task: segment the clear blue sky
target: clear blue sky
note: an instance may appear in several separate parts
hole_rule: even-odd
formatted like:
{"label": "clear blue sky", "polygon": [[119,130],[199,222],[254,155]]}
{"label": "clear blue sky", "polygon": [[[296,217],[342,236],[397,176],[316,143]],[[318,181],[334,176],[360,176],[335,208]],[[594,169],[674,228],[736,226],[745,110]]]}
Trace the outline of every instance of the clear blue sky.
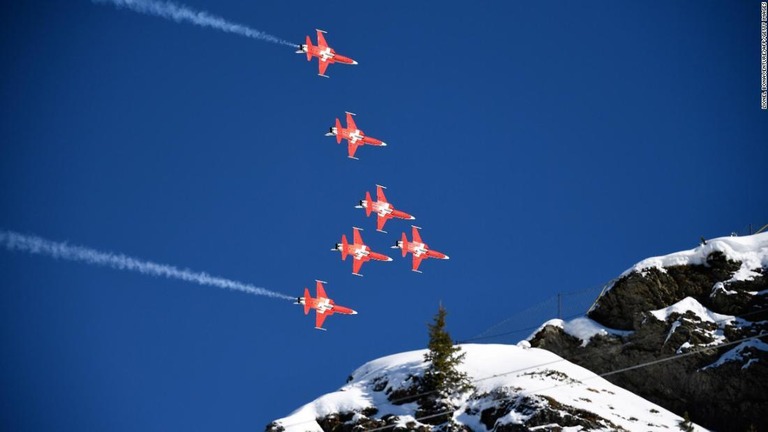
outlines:
{"label": "clear blue sky", "polygon": [[[643,258],[696,246],[700,237],[715,237],[767,223],[768,112],[759,110],[759,1],[499,2],[484,3],[254,2],[188,0],[186,4],[298,43],[319,26],[336,50],[361,62],[358,66],[331,65],[328,79],[317,77],[317,66],[287,47],[81,1],[3,2],[0,11],[0,227],[207,272],[297,296],[317,278],[327,280],[328,294],[360,315],[329,317],[326,332],[313,330],[313,320],[289,302],[25,254],[0,251],[1,430],[255,431],[321,394],[338,388],[355,368],[376,357],[426,346],[426,326],[442,300],[454,339],[469,338],[561,292],[597,287]],[[353,206],[377,183],[384,184],[394,205],[415,215],[425,241],[452,260],[423,262],[423,274],[410,273],[410,262],[388,248],[409,224],[398,220],[387,222],[388,235],[375,232],[375,221]],[[330,247],[354,226],[364,227],[363,237],[373,249],[392,253],[395,262],[366,264],[359,279]],[[390,144],[385,148],[360,148],[357,162],[324,133],[345,110],[356,112],[359,127]],[[557,313],[548,307],[526,324],[535,325]],[[518,337],[500,337],[486,342],[515,343]]]}

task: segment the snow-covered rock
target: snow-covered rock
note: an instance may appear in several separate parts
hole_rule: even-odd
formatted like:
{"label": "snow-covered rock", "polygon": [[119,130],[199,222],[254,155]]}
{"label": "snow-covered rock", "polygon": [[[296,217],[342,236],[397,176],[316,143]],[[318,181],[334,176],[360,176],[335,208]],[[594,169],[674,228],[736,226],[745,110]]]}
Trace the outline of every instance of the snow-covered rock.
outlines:
{"label": "snow-covered rock", "polygon": [[642,260],[624,272],[621,276],[625,276],[634,272],[642,272],[650,268],[656,268],[664,272],[667,267],[679,266],[705,265],[709,256],[716,252],[722,253],[727,260],[742,263],[729,281],[750,280],[762,274],[754,270],[757,270],[768,267],[768,232],[749,236],[736,236],[722,237],[709,240],[694,249],[688,250]]}
{"label": "snow-covered rock", "polygon": [[561,319],[553,319],[546,322],[530,335],[528,339],[532,338],[544,328],[550,326],[560,328],[567,334],[579,339],[582,347],[587,345],[592,338],[597,335],[605,336],[609,335],[622,336],[627,336],[632,332],[613,329],[606,327],[587,317],[578,317],[569,321],[565,321]]}
{"label": "snow-covered rock", "polygon": [[[546,350],[512,345],[461,345],[466,355],[460,369],[469,375],[476,390],[455,396],[455,410],[451,415],[455,423],[473,431],[536,430],[550,430],[655,431],[676,430],[682,418]],[[268,430],[283,430],[287,432],[321,431],[344,425],[341,430],[350,430],[356,425],[364,431],[388,425],[398,425],[399,430],[432,430],[433,426],[420,422],[416,415],[417,403],[402,399],[399,395],[407,394],[415,376],[421,376],[427,365],[424,361],[425,349],[387,356],[367,363],[353,373],[350,381],[338,390],[320,397],[268,426]]]}

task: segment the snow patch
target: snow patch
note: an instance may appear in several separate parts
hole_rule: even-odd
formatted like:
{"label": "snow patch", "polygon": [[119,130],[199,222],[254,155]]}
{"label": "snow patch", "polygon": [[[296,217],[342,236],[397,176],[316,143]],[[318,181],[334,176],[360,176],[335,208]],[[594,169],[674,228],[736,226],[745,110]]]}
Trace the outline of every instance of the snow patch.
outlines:
{"label": "snow patch", "polygon": [[666,308],[650,311],[651,314],[661,321],[666,322],[667,318],[674,313],[682,315],[689,311],[694,313],[702,322],[722,323],[724,325],[732,324],[735,319],[734,316],[718,314],[709,310],[692,297],[687,297],[682,300]]}
{"label": "snow patch", "polygon": [[723,282],[718,282],[713,286],[712,290],[710,294],[710,298],[714,298],[719,292],[721,292],[726,295],[731,295],[738,294],[738,292],[733,290],[728,290],[725,286]]}
{"label": "snow patch", "polygon": [[665,344],[669,341],[670,337],[674,334],[675,331],[681,324],[680,320],[676,320],[672,325],[668,333],[664,343]]}

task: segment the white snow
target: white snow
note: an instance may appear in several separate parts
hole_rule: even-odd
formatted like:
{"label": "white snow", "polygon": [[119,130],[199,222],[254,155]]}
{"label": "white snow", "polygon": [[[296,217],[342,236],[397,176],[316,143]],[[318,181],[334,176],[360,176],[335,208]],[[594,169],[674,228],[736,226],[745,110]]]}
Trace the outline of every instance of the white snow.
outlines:
{"label": "white snow", "polygon": [[735,272],[730,281],[749,280],[760,274],[753,270],[768,267],[768,232],[749,236],[735,237],[737,236],[723,237],[707,240],[705,244],[690,250],[678,252],[667,255],[649,258],[639,262],[620,275],[625,276],[633,272],[641,272],[650,268],[656,268],[664,272],[666,267],[684,265],[702,265],[706,263],[707,256],[716,251],[722,252],[728,259],[741,262],[742,264],[739,270]]}
{"label": "white snow", "polygon": [[566,322],[560,319],[553,319],[546,322],[530,335],[527,339],[528,341],[546,326],[552,326],[561,328],[564,332],[581,340],[582,342],[581,347],[586,346],[591,338],[596,335],[606,335],[610,334],[620,336],[625,336],[633,332],[613,329],[603,326],[596,322],[586,317],[579,317]]}
{"label": "white snow", "polygon": [[687,297],[682,300],[668,307],[658,310],[650,311],[655,317],[661,321],[666,321],[669,316],[673,313],[677,313],[681,315],[689,311],[693,312],[702,322],[707,322],[729,324],[735,320],[734,316],[718,314],[709,310],[692,297]]}
{"label": "white snow", "polygon": [[727,289],[725,286],[723,282],[718,282],[716,283],[715,283],[710,294],[710,298],[712,298],[716,296],[718,292],[722,292],[726,295],[733,295],[739,293],[736,291]]}
{"label": "white snow", "polygon": [[[478,416],[464,412],[468,406],[481,410],[493,404],[492,398],[483,396],[492,391],[503,393],[512,398],[523,396],[545,401],[541,396],[551,397],[561,404],[592,412],[628,430],[659,431],[676,430],[680,417],[628,391],[614,385],[593,373],[546,350],[512,345],[487,345],[470,344],[461,346],[466,356],[460,368],[468,374],[477,390],[469,399],[465,394],[457,400],[462,404],[454,415],[454,419],[479,431],[485,429]],[[426,365],[423,359],[426,349],[392,355],[366,363],[352,374],[353,379],[339,390],[325,395],[300,408],[288,416],[276,421],[289,432],[322,431],[315,420],[331,413],[358,411],[371,406],[378,407],[377,419],[390,413],[399,416],[401,424],[412,420],[417,407],[415,403],[397,406],[389,403],[384,392],[373,392],[374,381],[386,378],[392,388],[407,385],[406,380],[410,374],[422,374]],[[526,420],[520,413],[512,412],[497,422],[518,423]],[[595,329],[584,324],[586,334]],[[697,431],[705,430],[697,427]]]}
{"label": "white snow", "polygon": [[676,320],[672,325],[668,333],[664,343],[665,344],[667,343],[676,330],[681,324],[680,320]]}

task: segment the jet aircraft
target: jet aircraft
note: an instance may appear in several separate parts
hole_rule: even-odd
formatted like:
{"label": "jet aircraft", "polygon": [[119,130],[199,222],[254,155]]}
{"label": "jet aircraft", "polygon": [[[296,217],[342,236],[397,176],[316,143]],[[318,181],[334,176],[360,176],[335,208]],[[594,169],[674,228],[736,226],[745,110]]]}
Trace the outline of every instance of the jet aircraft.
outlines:
{"label": "jet aircraft", "polygon": [[298,297],[296,304],[300,304],[304,306],[304,312],[306,316],[311,309],[315,309],[316,313],[315,328],[319,330],[327,330],[322,327],[325,318],[335,313],[346,314],[357,314],[357,312],[349,308],[338,305],[336,305],[332,299],[328,298],[323,285],[325,282],[316,280],[316,298],[312,298],[307,288],[305,288],[303,297]]}
{"label": "jet aircraft", "polygon": [[316,28],[317,36],[317,45],[313,45],[311,41],[310,36],[306,35],[306,44],[298,45],[298,49],[295,53],[305,53],[307,57],[307,61],[311,61],[312,57],[317,57],[318,61],[319,71],[318,75],[328,78],[325,72],[329,64],[336,63],[340,63],[353,65],[357,65],[358,62],[342,55],[336,53],[333,49],[329,47],[323,35],[325,31]]}
{"label": "jet aircraft", "polygon": [[366,216],[370,216],[373,212],[377,214],[377,231],[387,233],[382,229],[388,219],[396,218],[412,220],[416,218],[409,214],[394,208],[391,203],[388,202],[383,191],[386,187],[377,184],[377,201],[373,201],[369,192],[366,192],[366,196],[364,200],[361,200],[356,208],[365,208]]}
{"label": "jet aircraft", "polygon": [[392,258],[377,252],[372,251],[368,246],[364,244],[361,236],[359,232],[360,228],[353,227],[353,244],[349,244],[347,241],[346,235],[342,235],[341,243],[337,243],[332,250],[341,252],[342,256],[342,260],[346,260],[347,256],[351,255],[353,259],[353,274],[357,276],[363,276],[359,272],[363,263],[372,259],[380,261],[392,261]]}
{"label": "jet aircraft", "polygon": [[358,147],[363,145],[386,146],[386,143],[378,139],[368,136],[366,136],[362,130],[358,129],[353,119],[354,113],[346,112],[346,121],[347,127],[343,128],[339,119],[336,118],[335,126],[330,128],[329,132],[324,135],[329,136],[335,136],[338,144],[345,138],[348,142],[348,157],[352,159],[358,159],[354,156]]}
{"label": "jet aircraft", "polygon": [[420,227],[412,226],[412,235],[413,241],[409,242],[405,233],[402,233],[402,238],[391,247],[394,249],[402,249],[402,256],[405,257],[409,251],[413,255],[412,271],[420,273],[422,272],[418,270],[421,261],[428,258],[449,259],[447,255],[430,249],[422,240],[419,233]]}

